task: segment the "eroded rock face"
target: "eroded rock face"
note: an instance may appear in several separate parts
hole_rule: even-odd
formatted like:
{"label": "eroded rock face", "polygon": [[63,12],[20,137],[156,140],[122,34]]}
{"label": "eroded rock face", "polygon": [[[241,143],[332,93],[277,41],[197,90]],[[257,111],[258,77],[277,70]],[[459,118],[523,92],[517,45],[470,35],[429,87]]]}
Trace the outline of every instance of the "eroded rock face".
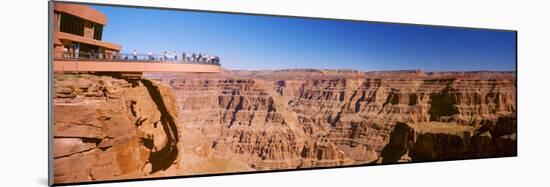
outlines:
{"label": "eroded rock face", "polygon": [[[236,160],[255,169],[281,169],[330,166],[369,163],[379,160],[384,149],[391,141],[391,134],[398,122],[408,123],[439,122],[450,123],[463,127],[478,127],[484,124],[495,123],[503,116],[515,116],[516,91],[514,74],[507,72],[429,73],[418,71],[360,73],[317,70],[309,71],[241,71],[199,78],[195,75],[173,75],[156,77],[168,82],[176,94],[180,109],[179,121],[181,125],[190,130],[200,131],[210,149],[201,146],[201,150],[207,149],[211,153],[209,157]],[[420,137],[420,143],[442,141],[451,146],[462,146],[461,137],[450,136]],[[427,157],[424,159],[454,159],[443,155],[452,155],[452,152]],[[392,161],[412,161],[408,153],[407,156],[397,158]],[[479,148],[488,149],[499,145],[492,143]],[[417,149],[416,160],[423,156],[421,149]],[[501,142],[516,141],[509,138],[500,140]],[[488,155],[498,155],[496,150]]]}
{"label": "eroded rock face", "polygon": [[54,118],[54,183],[83,182],[97,180],[106,180],[136,178],[159,175],[175,175],[179,169],[178,161],[178,128],[177,121],[178,113],[174,96],[169,87],[145,79],[141,80],[125,80],[105,76],[85,75],[55,75]]}
{"label": "eroded rock face", "polygon": [[398,122],[391,134],[390,141],[383,149],[378,162],[387,163],[406,161],[424,161],[445,160],[466,159],[505,156],[515,156],[517,151],[516,136],[516,126],[515,117],[499,117],[495,125],[486,124],[479,127],[466,127],[454,124],[424,123],[414,125]]}
{"label": "eroded rock face", "polygon": [[277,94],[269,82],[258,80],[172,80],[171,85],[175,90],[181,109],[180,123],[191,129],[199,129],[207,137],[213,137],[211,147],[219,157],[231,157],[247,163],[252,167],[257,169],[282,168],[294,168],[301,162],[300,152],[305,138],[303,133],[299,128],[296,116],[288,106],[284,98]]}

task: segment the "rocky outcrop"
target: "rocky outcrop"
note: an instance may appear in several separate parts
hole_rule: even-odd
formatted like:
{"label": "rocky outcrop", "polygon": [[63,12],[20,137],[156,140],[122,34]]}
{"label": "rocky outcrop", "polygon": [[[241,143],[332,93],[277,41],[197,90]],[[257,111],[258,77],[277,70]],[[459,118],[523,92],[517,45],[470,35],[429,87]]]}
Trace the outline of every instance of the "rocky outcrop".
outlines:
{"label": "rocky outcrop", "polygon": [[317,167],[336,166],[344,164],[350,161],[345,159],[345,152],[339,149],[336,144],[325,139],[320,139],[312,143],[308,143],[303,147],[301,152],[302,162],[298,167],[299,168]]}
{"label": "rocky outcrop", "polygon": [[500,117],[495,124],[485,124],[480,127],[462,126],[454,124],[432,122],[416,124],[410,124],[398,122],[391,133],[389,142],[382,151],[378,162],[384,163],[405,162],[447,160],[479,158],[506,156],[515,156],[517,151],[516,136],[516,122],[514,117]]}
{"label": "rocky outcrop", "polygon": [[483,126],[475,131],[471,141],[473,146],[470,150],[470,154],[476,157],[508,156],[513,156],[517,154],[517,118],[513,117],[499,117],[496,122],[487,122],[483,124]]}
{"label": "rocky outcrop", "polygon": [[54,180],[56,184],[102,180],[124,179],[166,175],[179,175],[178,151],[179,147],[178,111],[174,96],[170,88],[159,83],[144,79],[140,80],[128,80],[110,77],[85,74],[81,75],[59,74],[55,76],[53,121],[54,135],[53,143],[54,147]]}

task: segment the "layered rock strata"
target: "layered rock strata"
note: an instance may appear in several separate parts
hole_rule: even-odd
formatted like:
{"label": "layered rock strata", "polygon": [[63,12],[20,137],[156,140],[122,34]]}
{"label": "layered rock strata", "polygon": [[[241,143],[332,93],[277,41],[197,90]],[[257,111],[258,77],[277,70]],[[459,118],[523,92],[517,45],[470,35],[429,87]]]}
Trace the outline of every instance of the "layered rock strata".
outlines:
{"label": "layered rock strata", "polygon": [[435,122],[431,122],[416,124],[410,124],[398,122],[391,133],[390,142],[386,145],[382,151],[378,163],[384,163],[405,162],[447,160],[465,159],[508,156],[515,156],[517,152],[516,135],[516,121],[511,117],[499,117],[496,123],[483,124],[481,127],[463,126],[454,124]]}
{"label": "layered rock strata", "polygon": [[[497,123],[500,117],[509,116],[515,119],[516,105],[516,91],[514,74],[509,72],[475,72],[425,73],[420,71],[376,72],[362,74],[358,72],[317,70],[264,72],[237,71],[215,76],[174,75],[156,77],[170,84],[176,94],[180,109],[180,124],[191,130],[200,131],[210,148],[211,153],[210,157],[234,160],[244,163],[255,169],[284,169],[373,163],[380,159],[382,151],[390,141],[392,132],[398,122],[416,124],[426,122],[437,122],[450,123],[460,127],[475,128],[488,123]],[[480,156],[498,156],[499,151]],[[435,160],[448,159],[444,157],[429,158]],[[493,149],[487,147],[479,149]]]}
{"label": "layered rock strata", "polygon": [[308,70],[251,71],[229,71],[218,74],[146,74],[142,79],[126,79],[94,75],[56,75],[54,86],[54,173],[56,183],[182,175],[193,175],[219,173],[385,163],[446,160],[516,155],[516,81],[514,72],[427,72],[417,71],[364,72],[353,70]]}
{"label": "layered rock strata", "polygon": [[109,77],[105,76],[60,74],[55,76],[54,88],[53,135],[54,179],[55,183],[61,183],[84,182],[98,180],[126,179],[153,176],[160,176],[178,174],[179,167],[178,162],[178,110],[173,93],[170,88],[159,83],[144,79],[140,80],[128,80]]}

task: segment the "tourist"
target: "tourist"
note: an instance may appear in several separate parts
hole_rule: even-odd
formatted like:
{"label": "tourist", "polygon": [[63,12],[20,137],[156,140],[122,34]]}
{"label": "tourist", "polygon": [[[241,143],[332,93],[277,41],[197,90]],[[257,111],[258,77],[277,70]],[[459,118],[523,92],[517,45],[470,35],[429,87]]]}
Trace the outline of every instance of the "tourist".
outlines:
{"label": "tourist", "polygon": [[153,55],[151,51],[150,51],[147,53],[148,57],[149,60],[153,60]]}
{"label": "tourist", "polygon": [[68,49],[67,47],[63,47],[63,58],[69,58],[69,54]]}
{"label": "tourist", "polygon": [[90,59],[95,59],[95,53],[93,49],[92,49],[89,56]]}
{"label": "tourist", "polygon": [[185,57],[187,62],[189,62],[191,59],[191,54],[186,52]]}
{"label": "tourist", "polygon": [[77,43],[78,44],[73,44],[74,52],[74,58],[78,59],[79,57],[79,44]]}
{"label": "tourist", "polygon": [[167,51],[164,51],[164,59],[165,61],[168,60],[168,55]]}
{"label": "tourist", "polygon": [[133,57],[133,60],[136,61],[137,61],[137,51],[134,49],[132,53]]}
{"label": "tourist", "polygon": [[216,65],[220,65],[219,60],[220,62],[220,60],[218,56],[214,56],[214,61]]}
{"label": "tourist", "polygon": [[74,58],[74,50],[72,46],[70,49],[69,47],[69,58]]}
{"label": "tourist", "polygon": [[186,55],[185,51],[181,51],[181,60],[183,60],[184,64],[186,60],[187,61],[186,57],[185,59],[185,53]]}
{"label": "tourist", "polygon": [[172,54],[175,61],[179,60],[178,59],[178,55],[177,51],[173,51],[173,54]]}

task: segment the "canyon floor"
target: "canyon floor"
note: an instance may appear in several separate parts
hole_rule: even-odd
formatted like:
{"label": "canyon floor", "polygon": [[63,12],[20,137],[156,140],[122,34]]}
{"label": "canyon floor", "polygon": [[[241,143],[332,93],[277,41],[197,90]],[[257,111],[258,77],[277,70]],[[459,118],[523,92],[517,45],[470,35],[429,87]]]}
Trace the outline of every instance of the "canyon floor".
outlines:
{"label": "canyon floor", "polygon": [[366,72],[347,70],[289,69],[257,71],[227,71],[217,74],[178,73],[146,74],[139,79],[127,79],[114,76],[93,74],[55,74],[54,79],[54,177],[55,183],[91,182],[89,181],[254,171],[351,165],[448,160],[510,156],[515,156],[517,151],[516,128],[516,72],[481,71],[475,72],[425,72],[417,70]]}

